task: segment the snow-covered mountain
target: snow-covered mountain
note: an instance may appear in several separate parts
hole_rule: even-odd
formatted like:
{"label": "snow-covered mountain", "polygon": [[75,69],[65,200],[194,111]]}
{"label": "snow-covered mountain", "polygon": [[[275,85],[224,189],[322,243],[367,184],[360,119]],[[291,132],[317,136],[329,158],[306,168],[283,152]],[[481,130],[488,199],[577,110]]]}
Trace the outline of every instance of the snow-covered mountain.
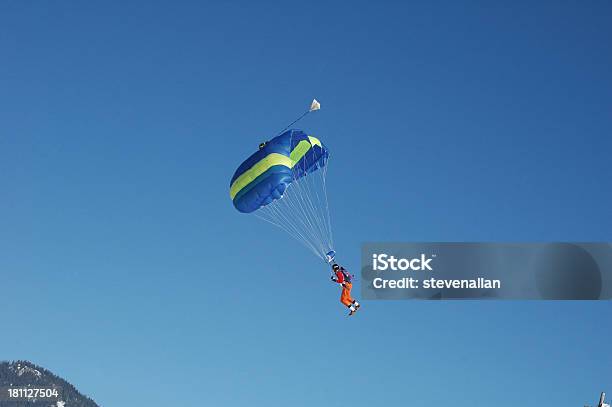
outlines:
{"label": "snow-covered mountain", "polygon": [[[27,407],[34,406],[57,407],[99,407],[93,400],[79,393],[73,385],[45,369],[27,361],[14,361],[10,362],[0,362],[0,407]],[[29,392],[34,393],[34,389],[43,389],[49,397],[23,398],[11,398],[8,391],[12,391],[13,396],[24,395]],[[55,396],[54,388],[57,392],[57,396]]]}

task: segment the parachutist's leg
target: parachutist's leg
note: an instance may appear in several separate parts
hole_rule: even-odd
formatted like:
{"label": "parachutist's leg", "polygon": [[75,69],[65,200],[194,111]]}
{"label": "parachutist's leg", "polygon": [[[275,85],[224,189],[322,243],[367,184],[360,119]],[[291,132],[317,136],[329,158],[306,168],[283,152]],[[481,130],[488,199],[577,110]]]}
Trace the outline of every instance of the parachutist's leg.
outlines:
{"label": "parachutist's leg", "polygon": [[349,310],[349,316],[351,316],[355,313],[357,309],[356,308],[353,304],[351,304],[348,306]]}
{"label": "parachutist's leg", "polygon": [[351,297],[352,283],[346,282],[345,282],[343,287],[345,292],[346,300],[352,304],[354,301],[355,300]]}
{"label": "parachutist's leg", "polygon": [[352,311],[354,311],[353,300],[350,295],[351,287],[352,289],[352,284],[347,282],[346,281],[343,285],[340,301]]}
{"label": "parachutist's leg", "polygon": [[353,315],[360,307],[360,305],[356,300],[351,297],[352,283],[346,282],[343,285],[342,293],[341,297],[341,301],[344,305],[348,307],[350,311],[349,315]]}
{"label": "parachutist's leg", "polygon": [[344,290],[341,296],[340,301],[343,305],[349,307],[352,305],[352,301],[345,295]]}

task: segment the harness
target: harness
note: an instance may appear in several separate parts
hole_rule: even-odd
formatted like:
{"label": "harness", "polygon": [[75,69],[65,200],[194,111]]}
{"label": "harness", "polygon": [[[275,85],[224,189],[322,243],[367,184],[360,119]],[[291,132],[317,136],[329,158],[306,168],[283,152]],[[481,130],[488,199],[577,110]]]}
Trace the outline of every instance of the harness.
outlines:
{"label": "harness", "polygon": [[353,275],[349,273],[349,272],[344,269],[341,269],[341,271],[343,275],[346,282],[352,283]]}
{"label": "harness", "polygon": [[[341,269],[339,270],[343,277],[345,282],[351,283],[353,278],[353,275],[343,268],[339,268]],[[336,274],[335,270],[334,273],[335,274]]]}

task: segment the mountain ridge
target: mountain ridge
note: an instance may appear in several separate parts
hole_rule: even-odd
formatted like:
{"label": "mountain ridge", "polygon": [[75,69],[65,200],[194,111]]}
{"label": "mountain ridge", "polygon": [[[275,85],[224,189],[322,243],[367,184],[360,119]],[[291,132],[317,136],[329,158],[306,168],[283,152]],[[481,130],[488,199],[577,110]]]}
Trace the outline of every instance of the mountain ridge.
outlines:
{"label": "mountain ridge", "polygon": [[[93,399],[80,393],[71,383],[48,370],[31,362],[24,360],[18,360],[14,361],[0,361],[0,388],[2,392],[0,395],[0,407],[16,407],[43,406],[47,407],[51,406],[56,407],[99,407]],[[8,389],[57,389],[58,393],[56,397],[29,399],[10,399]]]}

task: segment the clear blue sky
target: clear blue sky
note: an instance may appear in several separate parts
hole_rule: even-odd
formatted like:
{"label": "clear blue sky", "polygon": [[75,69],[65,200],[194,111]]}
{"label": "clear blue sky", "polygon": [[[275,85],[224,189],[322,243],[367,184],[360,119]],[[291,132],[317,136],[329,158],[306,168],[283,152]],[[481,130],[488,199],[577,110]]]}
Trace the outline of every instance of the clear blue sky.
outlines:
{"label": "clear blue sky", "polygon": [[332,218],[340,260],[357,272],[362,241],[610,241],[612,121],[612,5],[609,1],[473,2],[195,2],[1,2],[0,9],[0,359],[29,359],[65,377],[104,406],[418,406],[433,405],[525,407],[546,405],[579,406],[595,400],[601,390],[612,392],[611,302],[366,302],[358,318],[348,320],[322,262],[273,227],[234,210],[228,195],[229,180],[236,166],[264,140],[297,115],[316,96],[324,109],[302,124],[326,142],[334,155],[329,172]]}

